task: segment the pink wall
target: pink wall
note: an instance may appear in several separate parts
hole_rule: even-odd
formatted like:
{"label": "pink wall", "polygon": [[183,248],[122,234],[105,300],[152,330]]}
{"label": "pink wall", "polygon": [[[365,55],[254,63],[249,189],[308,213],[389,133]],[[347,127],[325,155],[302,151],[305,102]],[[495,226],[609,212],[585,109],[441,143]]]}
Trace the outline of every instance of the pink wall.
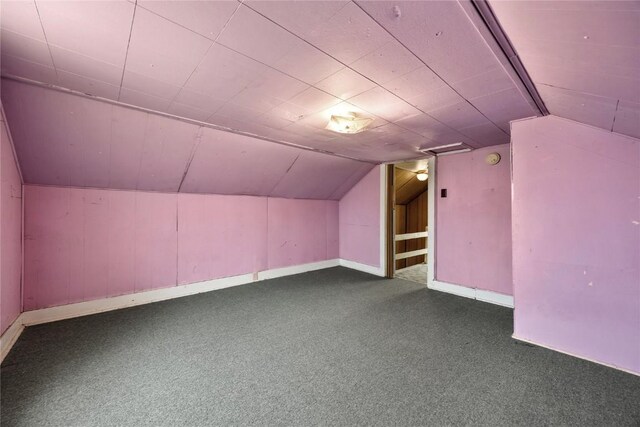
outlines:
{"label": "pink wall", "polygon": [[[511,241],[511,206],[510,161],[509,145],[498,145],[475,150],[471,152],[440,157],[437,161],[437,174],[436,213],[437,217],[436,244],[436,280],[511,295],[512,290]],[[500,153],[502,160],[496,165],[488,165],[485,161],[486,155],[493,152]],[[440,189],[447,189],[447,198],[440,198]]]}
{"label": "pink wall", "polygon": [[375,267],[380,267],[380,182],[381,165],[373,169],[352,188],[339,202],[339,232],[340,236],[339,247],[340,258]]}
{"label": "pink wall", "polygon": [[337,258],[338,201],[297,200],[244,196],[178,194],[33,186],[27,185],[25,189],[25,269],[24,300],[25,310],[35,309],[249,273],[275,268]]}
{"label": "pink wall", "polygon": [[0,173],[1,177],[0,200],[0,291],[0,334],[4,332],[21,312],[22,237],[22,185],[20,175],[16,163],[5,123],[1,121],[0,140]]}
{"label": "pink wall", "polygon": [[512,123],[514,196],[513,203],[513,261],[515,300],[515,336],[559,350],[640,373],[640,225],[640,140],[622,136],[556,117],[539,118]]}

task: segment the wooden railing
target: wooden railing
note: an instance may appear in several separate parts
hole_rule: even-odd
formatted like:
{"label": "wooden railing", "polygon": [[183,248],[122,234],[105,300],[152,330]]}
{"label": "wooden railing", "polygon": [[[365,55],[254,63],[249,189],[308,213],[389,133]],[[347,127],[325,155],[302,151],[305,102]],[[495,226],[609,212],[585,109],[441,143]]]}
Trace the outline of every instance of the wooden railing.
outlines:
{"label": "wooden railing", "polygon": [[[423,232],[418,232],[402,234],[395,235],[395,242],[402,241],[423,238],[428,238],[428,230]],[[428,253],[428,249],[424,248],[407,252],[393,254],[396,261],[412,257],[414,256],[425,255]]]}

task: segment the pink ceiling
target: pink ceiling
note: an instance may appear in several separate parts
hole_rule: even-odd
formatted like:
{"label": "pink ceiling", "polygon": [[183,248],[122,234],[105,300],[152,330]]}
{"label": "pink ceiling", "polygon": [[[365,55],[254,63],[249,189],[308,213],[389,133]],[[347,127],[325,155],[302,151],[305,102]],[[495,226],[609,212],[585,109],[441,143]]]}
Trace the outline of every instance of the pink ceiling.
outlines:
{"label": "pink ceiling", "polygon": [[510,39],[550,112],[555,115],[571,119],[622,134],[640,138],[640,3],[636,1],[492,1],[491,5],[498,19]]}
{"label": "pink ceiling", "polygon": [[372,168],[373,164],[285,145],[220,130],[123,106],[10,80],[2,80],[2,99],[25,182],[35,184],[173,192],[231,194],[338,200]]}
{"label": "pink ceiling", "polygon": [[[2,75],[38,81],[129,104],[255,134],[270,139],[306,146],[363,160],[383,161],[421,157],[417,149],[461,140],[475,147],[509,142],[509,120],[538,114],[505,58],[467,1],[355,1],[120,1],[86,2],[36,0],[29,2],[2,2]],[[355,111],[375,118],[372,129],[357,135],[340,135],[324,129],[331,112]],[[178,152],[174,161],[183,161],[184,153]]]}

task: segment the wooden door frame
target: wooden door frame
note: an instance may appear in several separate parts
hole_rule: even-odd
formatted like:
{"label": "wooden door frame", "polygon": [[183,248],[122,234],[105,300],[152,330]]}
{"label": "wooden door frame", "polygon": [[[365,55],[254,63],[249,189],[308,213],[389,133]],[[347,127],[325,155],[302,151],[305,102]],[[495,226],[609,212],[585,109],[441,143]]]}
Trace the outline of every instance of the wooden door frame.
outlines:
{"label": "wooden door frame", "polygon": [[386,200],[386,232],[385,236],[386,238],[385,277],[390,278],[394,278],[395,268],[395,262],[394,258],[395,244],[394,238],[395,232],[394,212],[395,200],[395,164],[386,164],[386,176],[387,176],[385,188]]}
{"label": "wooden door frame", "polygon": [[[386,252],[384,269],[385,277],[390,278],[394,278],[395,268],[395,261],[394,257],[395,243],[395,224],[394,217],[395,195],[395,172],[394,174],[395,163],[383,165],[385,167],[386,183],[384,187],[383,195],[385,199],[386,212],[384,241],[386,242]],[[428,217],[427,258],[427,284],[429,288],[434,281],[436,268],[435,245],[436,223],[436,156],[427,159],[428,162],[429,180],[427,192],[427,202],[428,206],[427,213]]]}

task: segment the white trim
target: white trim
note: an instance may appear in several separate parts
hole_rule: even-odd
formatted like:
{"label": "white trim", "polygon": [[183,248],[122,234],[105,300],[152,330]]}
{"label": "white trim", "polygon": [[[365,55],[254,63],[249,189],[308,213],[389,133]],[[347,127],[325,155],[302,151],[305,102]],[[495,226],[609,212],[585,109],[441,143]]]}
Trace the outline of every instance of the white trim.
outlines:
{"label": "white trim", "polygon": [[436,265],[435,260],[436,244],[435,240],[436,234],[436,190],[437,184],[436,161],[436,157],[432,157],[428,159],[428,168],[429,174],[427,194],[428,202],[427,210],[428,214],[428,228],[429,232],[427,238],[427,246],[428,250],[427,255],[427,263],[428,267],[427,272],[427,282],[428,286],[435,281],[435,275]]}
{"label": "white trim", "polygon": [[339,262],[340,266],[363,272],[381,277],[385,277],[384,268],[372,266],[344,259],[340,259]]}
{"label": "white trim", "polygon": [[512,338],[519,341],[533,345],[574,357],[594,363],[612,368],[621,371],[640,377],[640,372],[633,371],[628,369],[617,366],[612,364],[606,363],[592,359],[569,352],[561,350],[557,348],[539,343],[537,342],[519,337],[512,333]]}
{"label": "white trim", "polygon": [[0,337],[0,363],[9,352],[23,331],[24,329],[24,325],[22,321],[22,315],[21,313]]}
{"label": "white trim", "polygon": [[341,265],[341,260],[337,259],[328,260],[305,264],[222,278],[182,285],[107,298],[64,305],[24,312],[20,315],[0,338],[0,362],[6,356],[25,326],[29,326],[104,312],[156,302],[232,287],[274,278],[334,267]]}
{"label": "white trim", "polygon": [[454,284],[433,280],[426,286],[430,289],[436,290],[472,299],[475,299],[476,295],[474,288],[470,288]]}
{"label": "white trim", "polygon": [[424,255],[428,253],[428,249],[424,248],[425,249],[420,249],[412,251],[401,253],[399,253],[395,254],[395,260],[400,260],[408,258],[415,256]]}
{"label": "white trim", "polygon": [[514,308],[514,300],[512,296],[491,291],[463,286],[435,280],[433,280],[427,284],[428,288],[476,300],[502,306],[510,308]]}
{"label": "white trim", "polygon": [[[379,266],[379,273],[370,273],[385,277],[386,275],[386,268],[387,242],[387,232],[386,228],[387,220],[387,166],[383,164],[379,165],[380,171],[380,207],[379,205],[380,213],[379,235],[380,241]],[[352,268],[359,269],[354,267],[349,267]]]}
{"label": "white trim", "polygon": [[428,237],[428,231],[423,231],[425,232],[419,232],[400,234],[396,234],[395,237],[395,241],[401,241],[420,238],[424,238]]}
{"label": "white trim", "polygon": [[331,259],[307,264],[285,267],[262,271],[257,273],[258,281],[270,279],[292,275],[334,267],[340,266],[340,259]]}
{"label": "white trim", "polygon": [[476,298],[477,300],[494,304],[510,308],[514,308],[514,297],[510,295],[503,294],[492,291],[476,288]]}

